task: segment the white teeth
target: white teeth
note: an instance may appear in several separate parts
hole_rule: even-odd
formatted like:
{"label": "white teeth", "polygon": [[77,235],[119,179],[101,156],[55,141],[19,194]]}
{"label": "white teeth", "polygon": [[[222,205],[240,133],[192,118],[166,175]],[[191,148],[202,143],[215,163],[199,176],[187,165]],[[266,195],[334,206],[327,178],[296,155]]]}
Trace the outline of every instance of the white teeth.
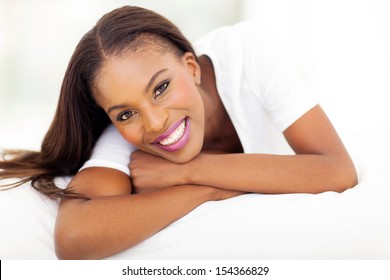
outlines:
{"label": "white teeth", "polygon": [[183,122],[177,127],[173,133],[169,136],[163,140],[158,143],[162,145],[166,146],[169,145],[170,145],[176,142],[183,136],[185,129],[186,125],[186,121],[184,119]]}

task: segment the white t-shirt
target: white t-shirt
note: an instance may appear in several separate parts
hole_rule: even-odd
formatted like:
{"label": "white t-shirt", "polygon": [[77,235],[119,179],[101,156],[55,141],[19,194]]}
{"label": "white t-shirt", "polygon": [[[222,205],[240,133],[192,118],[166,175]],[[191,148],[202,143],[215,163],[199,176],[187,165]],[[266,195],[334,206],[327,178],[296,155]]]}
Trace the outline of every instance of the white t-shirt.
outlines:
{"label": "white t-shirt", "polygon": [[[317,100],[299,73],[272,44],[270,38],[262,31],[247,23],[240,23],[235,25],[218,28],[204,36],[193,45],[198,56],[207,55],[212,61],[215,72],[218,93],[230,117],[242,144],[245,153],[288,154],[293,153],[284,137],[282,132],[309,110],[317,104]],[[110,125],[99,138],[94,148],[90,159],[85,163],[81,169],[89,167],[107,167],[116,169],[130,175],[128,165],[130,161],[130,155],[136,148],[127,143],[121,136],[114,126]]]}

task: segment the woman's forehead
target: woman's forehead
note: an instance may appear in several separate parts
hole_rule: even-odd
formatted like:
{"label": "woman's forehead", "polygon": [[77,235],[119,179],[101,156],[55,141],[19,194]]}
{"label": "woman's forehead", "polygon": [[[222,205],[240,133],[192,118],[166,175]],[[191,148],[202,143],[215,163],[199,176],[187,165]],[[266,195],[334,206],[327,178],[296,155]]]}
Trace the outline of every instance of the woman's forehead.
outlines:
{"label": "woman's forehead", "polygon": [[179,52],[179,48],[175,44],[171,42],[167,39],[157,34],[147,33],[149,32],[145,32],[140,34],[124,45],[120,44],[113,48],[111,55],[116,56],[129,55],[129,54],[133,55],[137,55],[142,54],[145,52],[152,51],[163,53],[170,52],[177,55]]}
{"label": "woman's forehead", "polygon": [[153,50],[146,50],[142,52],[133,53],[129,53],[125,55],[108,58],[103,65],[98,77],[98,81],[104,80],[107,76],[109,79],[118,78],[141,77],[146,75],[147,76],[159,70],[163,67],[169,69],[177,67],[179,63],[178,59],[168,52],[161,52]]}
{"label": "woman's forehead", "polygon": [[104,99],[113,94],[113,92],[123,92],[131,89],[133,91],[139,91],[147,86],[156,73],[160,73],[159,78],[167,74],[176,72],[181,65],[177,57],[168,52],[163,53],[150,50],[137,54],[129,54],[124,56],[108,58],[105,62],[95,82],[95,94],[98,99]]}

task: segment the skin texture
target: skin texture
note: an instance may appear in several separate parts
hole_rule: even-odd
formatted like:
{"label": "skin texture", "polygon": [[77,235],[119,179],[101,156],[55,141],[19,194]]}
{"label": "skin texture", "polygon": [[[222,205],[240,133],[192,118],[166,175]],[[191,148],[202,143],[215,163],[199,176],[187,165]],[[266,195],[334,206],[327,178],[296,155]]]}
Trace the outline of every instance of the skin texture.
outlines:
{"label": "skin texture", "polygon": [[[318,104],[283,132],[296,155],[290,156],[244,154],[236,132],[223,106],[216,90],[214,72],[211,63],[203,56],[197,61],[190,52],[178,57],[170,53],[151,49],[137,54],[109,58],[100,72],[94,91],[97,102],[108,114],[113,123],[126,140],[140,149],[131,155],[130,167],[132,178],[128,178],[124,173],[108,168],[88,168],[78,173],[69,184],[76,191],[91,196],[91,200],[75,199],[61,201],[55,232],[56,250],[59,258],[103,258],[131,247],[162,229],[206,201],[227,199],[246,192],[273,193],[343,191],[355,185],[357,181],[356,172],[347,152],[332,125]],[[190,138],[183,148],[174,152],[169,152],[154,144],[154,140],[175,123],[186,117],[190,123]]]}
{"label": "skin texture", "polygon": [[[159,52],[152,50],[137,55],[110,59],[105,65],[100,74],[96,89],[96,100],[108,114],[111,120],[125,139],[141,150],[167,159],[174,162],[187,162],[200,152],[202,148],[204,135],[204,110],[203,101],[196,86],[200,84],[200,69],[192,53],[186,53],[182,58],[178,58],[169,53],[161,56]],[[191,124],[191,137],[185,148],[174,153],[165,151],[151,143],[173,124],[185,118],[188,117]],[[127,120],[117,120],[121,116]],[[119,109],[110,110],[114,106]],[[148,91],[144,91],[148,85]]]}

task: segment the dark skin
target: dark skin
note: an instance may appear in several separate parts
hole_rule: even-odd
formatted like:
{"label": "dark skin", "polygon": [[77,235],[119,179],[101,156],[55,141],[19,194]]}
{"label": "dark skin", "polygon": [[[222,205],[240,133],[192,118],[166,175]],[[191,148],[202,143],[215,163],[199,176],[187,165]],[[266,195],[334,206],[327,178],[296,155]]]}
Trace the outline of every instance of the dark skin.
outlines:
{"label": "dark skin", "polygon": [[199,57],[198,61],[202,71],[201,82],[204,86],[209,102],[204,102],[206,107],[209,104],[213,104],[213,113],[212,117],[206,120],[209,124],[209,131],[205,134],[214,132],[214,134],[208,137],[206,135],[205,139],[210,139],[203,144],[203,151],[212,151],[222,153],[243,153],[243,149],[237,133],[229,116],[218,94],[215,81],[216,79],[212,63],[208,57],[203,55]]}
{"label": "dark skin", "polygon": [[[127,104],[128,92],[135,93],[129,101],[129,108],[137,108],[135,118],[124,123],[116,123],[118,112],[112,112],[110,116],[117,127],[129,142],[141,149],[132,154],[130,166],[132,180],[124,173],[108,168],[97,167],[84,169],[75,176],[69,185],[79,192],[90,196],[91,200],[75,199],[61,201],[55,231],[56,252],[59,258],[104,258],[133,246],[175,221],[206,201],[227,199],[246,192],[269,193],[285,193],[298,192],[317,193],[325,191],[343,191],[355,185],[357,181],[356,172],[347,152],[333,127],[320,106],[315,106],[284,131],[284,135],[296,154],[291,156],[256,154],[244,154],[236,132],[217,92],[213,67],[206,57],[201,57],[198,62],[192,54],[187,53],[179,60],[171,55],[158,53],[130,57],[129,63],[114,59],[109,61],[100,77],[98,102],[105,110],[114,104]],[[148,143],[179,118],[184,111],[190,117],[194,136],[183,151],[172,162],[171,154],[157,149]],[[167,96],[156,99],[152,87],[150,96],[140,91],[146,84],[142,79],[146,76],[150,77],[163,66],[169,70],[163,74],[173,78]],[[186,88],[182,93],[188,95],[185,99],[176,99],[175,88]],[[135,70],[122,78],[116,74],[127,70],[132,71],[132,66]],[[128,81],[131,76],[135,76],[133,81]],[[204,116],[204,121],[196,122]],[[203,134],[203,138],[195,138]]]}
{"label": "dark skin", "polygon": [[[138,192],[148,192],[169,186],[189,183],[194,184],[209,184],[216,187],[247,192],[272,193],[290,193],[294,192],[317,193],[330,190],[340,192],[355,185],[357,181],[356,172],[350,158],[337,133],[324,112],[318,104],[283,132],[286,139],[296,154],[295,156],[284,156],[253,154],[254,155],[242,154],[242,147],[237,134],[217,92],[213,67],[207,57],[203,56],[198,59],[202,74],[202,88],[206,94],[202,95],[204,100],[206,115],[205,137],[202,152],[186,164],[177,164],[141,151],[133,152],[130,167],[136,187]],[[284,178],[289,178],[287,182]]]}

